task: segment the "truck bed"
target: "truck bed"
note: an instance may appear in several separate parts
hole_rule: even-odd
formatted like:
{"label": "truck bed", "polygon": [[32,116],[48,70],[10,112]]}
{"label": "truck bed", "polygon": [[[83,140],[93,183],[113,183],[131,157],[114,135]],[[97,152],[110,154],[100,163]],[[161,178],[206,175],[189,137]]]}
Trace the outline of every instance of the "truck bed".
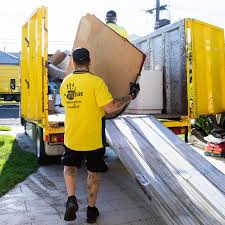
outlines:
{"label": "truck bed", "polygon": [[106,126],[107,140],[109,144],[117,154],[128,170],[143,190],[148,198],[157,202],[157,208],[167,224],[180,224],[184,225],[197,224],[225,224],[225,175],[217,169],[188,145],[180,139],[152,116],[133,117],[129,116],[124,116],[107,122]]}
{"label": "truck bed", "polygon": [[63,113],[57,113],[53,114],[49,114],[48,116],[48,119],[49,123],[60,122],[64,122],[65,118],[65,114]]}

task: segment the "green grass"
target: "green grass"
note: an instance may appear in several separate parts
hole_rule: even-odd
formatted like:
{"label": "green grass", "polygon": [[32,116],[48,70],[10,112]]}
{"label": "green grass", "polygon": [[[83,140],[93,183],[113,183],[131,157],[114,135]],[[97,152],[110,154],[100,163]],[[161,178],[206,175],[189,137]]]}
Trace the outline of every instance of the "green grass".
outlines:
{"label": "green grass", "polygon": [[0,131],[11,131],[11,127],[3,125],[0,125]]}
{"label": "green grass", "polygon": [[18,183],[24,180],[27,176],[36,171],[38,167],[38,163],[35,156],[31,153],[23,151],[18,144],[14,137],[13,137],[9,135],[0,135],[0,197],[4,195],[6,193]]}

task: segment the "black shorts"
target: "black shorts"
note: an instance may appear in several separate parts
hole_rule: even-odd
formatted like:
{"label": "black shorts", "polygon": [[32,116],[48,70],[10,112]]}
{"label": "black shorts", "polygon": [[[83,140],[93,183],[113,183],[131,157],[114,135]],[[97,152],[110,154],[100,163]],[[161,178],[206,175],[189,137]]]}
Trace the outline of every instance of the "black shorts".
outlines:
{"label": "black shorts", "polygon": [[79,151],[71,150],[65,146],[65,150],[61,160],[62,164],[66,166],[81,168],[82,162],[84,160],[85,160],[86,166],[89,172],[106,172],[108,169],[108,167],[104,160],[104,152],[105,154],[104,148],[96,149],[98,150],[88,151]]}

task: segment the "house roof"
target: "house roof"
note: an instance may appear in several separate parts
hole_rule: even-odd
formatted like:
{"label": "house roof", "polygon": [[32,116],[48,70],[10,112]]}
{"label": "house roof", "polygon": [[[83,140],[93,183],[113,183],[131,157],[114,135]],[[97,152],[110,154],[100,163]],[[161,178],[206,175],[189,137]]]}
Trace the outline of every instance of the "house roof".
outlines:
{"label": "house roof", "polygon": [[1,51],[0,52],[0,64],[13,65],[19,65],[19,60],[20,62],[19,58],[14,55],[12,55],[12,54]]}
{"label": "house roof", "polygon": [[20,52],[8,52],[8,54],[15,56],[15,57],[20,58],[21,54]]}

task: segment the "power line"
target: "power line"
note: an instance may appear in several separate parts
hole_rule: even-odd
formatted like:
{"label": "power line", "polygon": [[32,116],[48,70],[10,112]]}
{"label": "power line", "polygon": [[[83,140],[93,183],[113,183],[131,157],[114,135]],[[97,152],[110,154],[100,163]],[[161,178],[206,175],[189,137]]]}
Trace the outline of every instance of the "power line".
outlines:
{"label": "power line", "polygon": [[163,5],[160,4],[160,0],[156,0],[156,7],[151,9],[146,10],[147,13],[153,14],[155,11],[155,25],[154,29],[156,30],[160,28],[169,24],[170,24],[170,20],[166,19],[160,19],[160,12],[166,10],[167,10],[167,6],[168,6],[167,4]]}

